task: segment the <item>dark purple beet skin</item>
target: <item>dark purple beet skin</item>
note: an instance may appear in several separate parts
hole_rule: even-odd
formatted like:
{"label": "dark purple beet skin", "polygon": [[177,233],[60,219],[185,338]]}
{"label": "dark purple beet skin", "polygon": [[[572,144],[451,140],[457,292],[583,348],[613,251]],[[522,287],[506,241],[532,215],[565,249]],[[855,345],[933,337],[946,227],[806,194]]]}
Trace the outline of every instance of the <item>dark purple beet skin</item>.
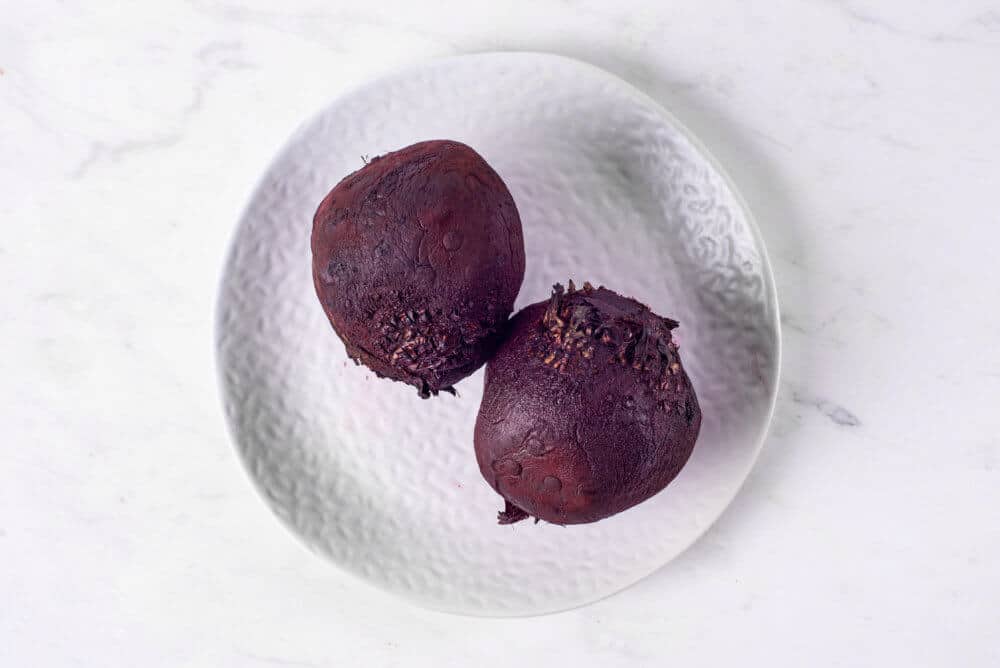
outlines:
{"label": "dark purple beet skin", "polygon": [[424,397],[446,390],[481,366],[497,347],[499,331],[509,316],[524,276],[525,260],[522,230],[515,203],[499,175],[472,148],[455,141],[426,141],[373,159],[367,165],[342,180],[322,201],[314,217],[311,241],[315,289],[328,318],[354,362],[365,364],[378,375],[414,385]]}
{"label": "dark purple beet skin", "polygon": [[674,479],[692,454],[702,418],[696,395],[683,368],[671,332],[679,323],[654,314],[645,305],[601,287],[575,290],[571,281],[567,291],[557,284],[550,300],[526,307],[512,319],[508,335],[487,366],[483,399],[475,428],[475,448],[479,467],[486,480],[507,501],[499,523],[510,523],[530,516],[556,524],[589,523],[614,515],[653,496]]}

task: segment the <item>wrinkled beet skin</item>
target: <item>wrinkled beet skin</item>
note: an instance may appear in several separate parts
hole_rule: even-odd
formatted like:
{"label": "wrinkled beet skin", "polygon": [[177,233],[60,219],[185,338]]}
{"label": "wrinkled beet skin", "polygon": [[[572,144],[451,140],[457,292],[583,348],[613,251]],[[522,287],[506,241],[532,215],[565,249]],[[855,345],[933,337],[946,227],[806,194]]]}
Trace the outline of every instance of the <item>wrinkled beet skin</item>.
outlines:
{"label": "wrinkled beet skin", "polygon": [[427,141],[378,157],[340,182],[322,201],[314,217],[312,235],[313,275],[316,292],[331,323],[352,359],[371,368],[376,374],[416,386],[423,397],[445,390],[480,367],[496,348],[499,331],[509,316],[524,276],[525,262],[522,228],[515,204],[500,176],[471,148],[455,141]]}
{"label": "wrinkled beet skin", "polygon": [[557,285],[551,300],[526,307],[512,319],[509,334],[487,366],[484,396],[475,429],[475,448],[480,471],[507,503],[498,520],[504,525],[530,516],[558,524],[589,523],[616,514],[653,496],[673,480],[690,457],[700,428],[701,414],[695,393],[681,363],[670,332],[678,323],[655,315],[644,305],[603,288],[574,291],[565,293]]}

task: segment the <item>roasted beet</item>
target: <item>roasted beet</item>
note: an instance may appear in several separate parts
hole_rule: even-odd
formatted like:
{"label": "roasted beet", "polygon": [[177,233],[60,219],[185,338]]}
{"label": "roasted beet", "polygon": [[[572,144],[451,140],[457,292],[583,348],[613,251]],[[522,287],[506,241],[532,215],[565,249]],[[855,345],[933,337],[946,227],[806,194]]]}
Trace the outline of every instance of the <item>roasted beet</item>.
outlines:
{"label": "roasted beet", "polygon": [[475,450],[482,475],[507,502],[499,522],[509,523],[531,516],[561,525],[598,521],[644,501],[664,488],[681,470],[693,450],[702,420],[698,402],[670,333],[679,323],[653,314],[645,305],[601,287],[594,289],[588,283],[578,292],[571,281],[567,291],[557,284],[550,300],[527,306],[512,319],[509,334],[487,366],[484,395],[475,429]]}
{"label": "roasted beet", "polygon": [[515,203],[499,175],[472,148],[455,141],[427,141],[372,159],[367,165],[342,180],[321,202],[313,220],[312,243],[314,284],[324,310],[351,358],[371,368],[376,374],[416,386],[424,397],[445,390],[480,367],[496,349],[498,332],[509,316],[524,276],[525,262],[522,230]]}

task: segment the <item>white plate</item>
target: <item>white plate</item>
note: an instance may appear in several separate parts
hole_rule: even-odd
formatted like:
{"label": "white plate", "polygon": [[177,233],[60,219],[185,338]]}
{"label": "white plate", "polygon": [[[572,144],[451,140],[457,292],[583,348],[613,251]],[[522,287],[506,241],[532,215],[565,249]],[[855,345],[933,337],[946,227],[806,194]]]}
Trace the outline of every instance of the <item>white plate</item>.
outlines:
{"label": "white plate", "polygon": [[[747,209],[719,168],[684,128],[651,99],[612,75],[577,61],[542,53],[493,53],[438,60],[378,80],[342,96],[298,130],[264,174],[236,230],[218,298],[216,343],[223,398],[233,440],[250,476],[272,510],[313,551],[366,581],[431,608],[477,615],[534,615],[588,603],[624,588],[671,560],[709,527],[735,495],[758,454],[773,408],[779,365],[779,328],[775,291],[763,244]],[[320,308],[311,283],[309,237],[313,212],[324,194],[363,160],[424,139],[461,140],[478,150],[506,181],[518,206],[524,229],[528,265],[517,308],[548,297],[552,283],[588,280],[642,300],[658,313],[678,319],[681,353],[700,400],[705,421],[694,454],[682,473],[665,491],[637,507],[596,524],[566,527],[529,522],[499,527],[495,515],[503,503],[476,470],[472,434],[482,388],[482,370],[458,385],[460,396],[420,400],[413,387],[378,379],[350,362]]]}

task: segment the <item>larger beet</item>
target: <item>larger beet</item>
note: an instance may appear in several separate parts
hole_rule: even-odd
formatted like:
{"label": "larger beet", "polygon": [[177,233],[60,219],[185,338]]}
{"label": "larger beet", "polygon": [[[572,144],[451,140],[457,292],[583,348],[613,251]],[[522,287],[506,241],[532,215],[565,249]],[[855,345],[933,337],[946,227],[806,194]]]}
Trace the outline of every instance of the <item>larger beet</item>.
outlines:
{"label": "larger beet", "polygon": [[482,475],[507,502],[499,522],[508,523],[531,516],[558,524],[588,523],[605,518],[642,502],[663,489],[677,475],[691,454],[700,428],[701,414],[696,396],[682,365],[670,332],[678,323],[652,313],[646,306],[604,288],[575,290],[571,281],[568,292],[557,285],[550,300],[530,305],[515,315],[507,338],[487,366],[484,395],[475,430],[475,450]]}
{"label": "larger beet", "polygon": [[313,220],[312,242],[314,286],[325,311],[351,358],[371,368],[376,374],[416,386],[423,397],[445,390],[480,367],[497,347],[497,333],[510,314],[523,279],[525,264],[522,230],[515,203],[501,178],[472,148],[455,141],[427,141],[378,157],[340,182],[321,202]]}

